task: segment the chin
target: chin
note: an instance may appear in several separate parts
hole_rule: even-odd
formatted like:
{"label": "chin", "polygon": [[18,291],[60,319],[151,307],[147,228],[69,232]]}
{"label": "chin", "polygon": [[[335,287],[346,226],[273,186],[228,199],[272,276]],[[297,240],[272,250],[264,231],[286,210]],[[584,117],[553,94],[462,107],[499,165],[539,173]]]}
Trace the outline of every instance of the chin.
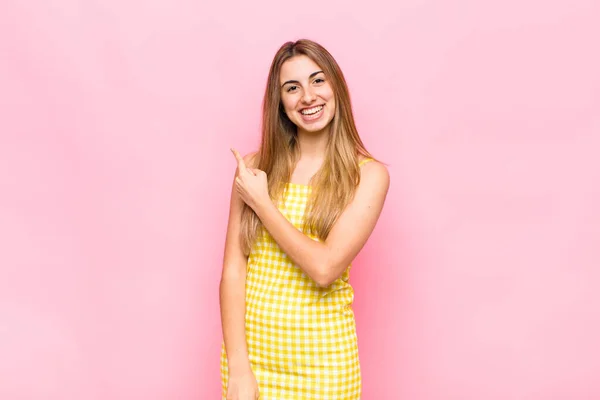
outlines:
{"label": "chin", "polygon": [[309,132],[319,132],[331,125],[332,121],[333,120],[330,120],[326,122],[325,123],[321,122],[314,124],[310,124],[306,125],[301,123],[296,125],[299,127],[303,129],[304,131]]}

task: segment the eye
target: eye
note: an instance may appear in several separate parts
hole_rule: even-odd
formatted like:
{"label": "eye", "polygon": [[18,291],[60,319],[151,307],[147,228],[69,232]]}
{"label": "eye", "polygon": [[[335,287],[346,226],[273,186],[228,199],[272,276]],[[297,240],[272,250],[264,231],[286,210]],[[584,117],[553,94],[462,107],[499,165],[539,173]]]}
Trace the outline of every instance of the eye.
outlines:
{"label": "eye", "polygon": [[287,90],[285,91],[290,92],[297,90],[298,87],[294,85],[290,86],[288,86]]}
{"label": "eye", "polygon": [[325,82],[324,78],[318,78],[314,80],[314,83],[321,83]]}

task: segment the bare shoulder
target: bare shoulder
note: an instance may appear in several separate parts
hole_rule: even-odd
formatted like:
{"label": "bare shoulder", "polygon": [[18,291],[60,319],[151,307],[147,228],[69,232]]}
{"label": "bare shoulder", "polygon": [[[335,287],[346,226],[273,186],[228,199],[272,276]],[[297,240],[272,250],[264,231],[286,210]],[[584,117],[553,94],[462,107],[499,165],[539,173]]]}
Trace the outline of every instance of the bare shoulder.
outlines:
{"label": "bare shoulder", "polygon": [[254,168],[255,168],[258,163],[257,154],[258,156],[258,151],[253,152],[249,153],[243,157],[245,163],[247,167]]}
{"label": "bare shoulder", "polygon": [[389,171],[385,165],[375,160],[373,160],[364,164],[361,168],[361,186],[364,182],[364,184],[372,189],[377,188],[387,191],[390,182]]}

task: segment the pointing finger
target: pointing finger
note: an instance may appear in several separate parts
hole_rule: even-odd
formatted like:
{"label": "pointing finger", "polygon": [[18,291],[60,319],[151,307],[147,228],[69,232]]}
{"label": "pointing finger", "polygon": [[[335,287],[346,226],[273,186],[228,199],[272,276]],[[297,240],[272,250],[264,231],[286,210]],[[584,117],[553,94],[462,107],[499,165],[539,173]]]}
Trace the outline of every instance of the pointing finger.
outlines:
{"label": "pointing finger", "polygon": [[246,168],[245,163],[238,151],[232,148],[231,150],[238,162],[238,169],[240,172],[241,174],[241,171],[246,171]]}

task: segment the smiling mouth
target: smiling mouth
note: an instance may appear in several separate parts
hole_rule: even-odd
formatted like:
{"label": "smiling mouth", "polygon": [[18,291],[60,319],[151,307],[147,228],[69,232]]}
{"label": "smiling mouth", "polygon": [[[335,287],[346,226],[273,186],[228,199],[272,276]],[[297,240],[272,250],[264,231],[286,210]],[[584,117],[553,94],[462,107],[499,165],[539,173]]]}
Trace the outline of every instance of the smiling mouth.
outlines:
{"label": "smiling mouth", "polygon": [[308,116],[313,115],[319,112],[323,109],[324,105],[318,105],[320,106],[310,107],[312,108],[307,108],[300,110],[300,114]]}

